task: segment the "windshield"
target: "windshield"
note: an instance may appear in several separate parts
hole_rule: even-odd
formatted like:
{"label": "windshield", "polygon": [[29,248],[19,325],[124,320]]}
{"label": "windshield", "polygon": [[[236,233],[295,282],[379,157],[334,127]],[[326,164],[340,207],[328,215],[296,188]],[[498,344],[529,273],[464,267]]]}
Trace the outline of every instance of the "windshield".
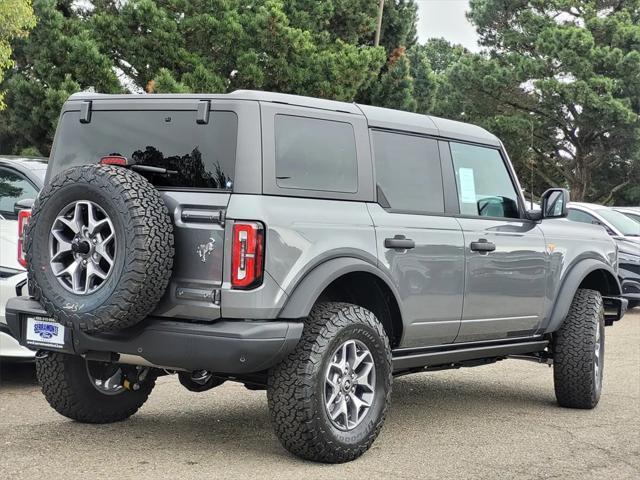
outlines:
{"label": "windshield", "polygon": [[600,209],[596,212],[610,223],[625,236],[640,236],[640,223],[637,222],[623,214],[617,211],[609,209]]}
{"label": "windshield", "polygon": [[630,218],[639,223],[640,223],[640,211],[636,212],[624,211],[621,213],[623,213]]}

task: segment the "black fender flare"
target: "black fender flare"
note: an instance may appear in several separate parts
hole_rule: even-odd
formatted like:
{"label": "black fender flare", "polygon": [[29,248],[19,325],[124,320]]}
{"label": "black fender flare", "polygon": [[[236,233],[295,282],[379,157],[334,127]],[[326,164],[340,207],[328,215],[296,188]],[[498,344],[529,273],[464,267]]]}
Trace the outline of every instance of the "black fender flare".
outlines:
{"label": "black fender flare", "polygon": [[392,292],[400,309],[402,316],[402,305],[398,290],[388,275],[375,266],[363,260],[351,257],[340,257],[328,260],[316,266],[311,270],[297,283],[278,316],[282,319],[298,319],[307,317],[316,301],[324,290],[335,280],[349,273],[360,272],[369,273],[376,276],[386,284]]}
{"label": "black fender flare", "polygon": [[616,291],[609,292],[609,295],[616,296],[621,294],[621,290],[617,275],[611,267],[601,261],[594,259],[585,259],[574,265],[566,276],[560,288],[551,312],[550,318],[547,325],[544,329],[544,333],[550,333],[558,330],[569,312],[570,307],[578,288],[587,276],[594,271],[601,270],[607,273],[613,280],[612,285]]}

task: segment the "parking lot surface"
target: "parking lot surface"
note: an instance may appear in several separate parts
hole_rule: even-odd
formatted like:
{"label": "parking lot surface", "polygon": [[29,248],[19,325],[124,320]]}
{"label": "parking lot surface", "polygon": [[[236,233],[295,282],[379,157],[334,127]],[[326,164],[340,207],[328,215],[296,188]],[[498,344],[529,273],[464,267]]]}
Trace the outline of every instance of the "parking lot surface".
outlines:
{"label": "parking lot surface", "polygon": [[247,391],[242,385],[230,383],[201,395],[183,390],[175,377],[162,377],[147,404],[131,420],[111,425],[83,425],[59,416],[46,403],[34,378],[33,366],[2,363],[0,373],[0,479],[51,478],[267,478],[290,479],[394,478],[579,479],[640,479],[640,312],[636,311],[606,330],[605,383],[600,405],[593,411],[564,410],[555,404],[551,368],[529,362],[510,360],[484,367],[420,374],[395,379],[392,406],[384,429],[371,450],[355,462],[342,465],[320,465],[298,460],[281,448],[269,424],[265,392]]}

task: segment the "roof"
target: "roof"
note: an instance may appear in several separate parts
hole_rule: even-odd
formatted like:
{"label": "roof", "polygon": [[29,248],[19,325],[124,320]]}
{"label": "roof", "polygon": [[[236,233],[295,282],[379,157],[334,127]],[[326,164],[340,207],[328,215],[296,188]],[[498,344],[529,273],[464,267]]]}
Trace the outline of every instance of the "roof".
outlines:
{"label": "roof", "polygon": [[371,127],[394,129],[486,144],[500,147],[501,143],[497,137],[479,126],[432,116],[384,108],[310,97],[252,90],[237,90],[227,94],[149,94],[110,95],[91,93],[77,93],[70,96],[69,101],[97,100],[104,99],[122,100],[134,98],[138,100],[170,99],[221,100],[230,99],[280,103],[310,108],[364,115]]}
{"label": "roof", "polygon": [[577,207],[592,210],[598,210],[607,209],[611,207],[609,207],[597,204],[584,202],[570,202],[567,207]]}
{"label": "roof", "polygon": [[48,159],[43,157],[30,157],[20,156],[0,155],[0,163],[16,166],[21,166],[29,170],[47,170],[47,163]]}

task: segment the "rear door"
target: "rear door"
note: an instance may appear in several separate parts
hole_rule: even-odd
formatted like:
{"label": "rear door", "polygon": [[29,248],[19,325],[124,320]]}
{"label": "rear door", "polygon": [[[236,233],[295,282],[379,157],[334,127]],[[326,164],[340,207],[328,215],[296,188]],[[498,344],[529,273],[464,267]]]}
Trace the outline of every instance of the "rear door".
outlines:
{"label": "rear door", "polygon": [[412,348],[453,342],[459,330],[463,301],[464,277],[464,243],[461,228],[455,218],[445,215],[445,201],[438,141],[429,137],[372,129],[371,136],[379,203],[368,205],[375,226],[379,265],[389,273],[401,295],[405,331],[402,347]]}
{"label": "rear door", "polygon": [[[103,156],[115,154],[124,156],[132,163],[165,168],[175,173],[169,174],[144,174],[161,193],[169,210],[174,226],[175,252],[172,278],[166,293],[155,311],[155,315],[203,320],[212,320],[220,317],[220,288],[222,284],[224,263],[224,220],[231,193],[236,185],[236,162],[239,124],[244,117],[238,113],[238,106],[233,102],[190,99],[160,100],[138,102],[111,100],[92,101],[90,106],[91,114],[87,117],[84,106],[63,113],[48,175],[50,177],[67,168],[82,164],[97,163]],[[252,102],[246,102],[254,107],[254,117],[258,120],[258,105]]]}
{"label": "rear door", "polygon": [[517,185],[499,149],[469,144],[450,142],[450,152],[444,152],[451,155],[460,212],[458,220],[462,228],[464,236],[466,264],[464,305],[461,327],[456,342],[465,342],[518,337],[532,335],[542,320],[546,296],[547,274],[546,245],[544,237],[536,223],[523,218],[522,203],[518,194]]}

